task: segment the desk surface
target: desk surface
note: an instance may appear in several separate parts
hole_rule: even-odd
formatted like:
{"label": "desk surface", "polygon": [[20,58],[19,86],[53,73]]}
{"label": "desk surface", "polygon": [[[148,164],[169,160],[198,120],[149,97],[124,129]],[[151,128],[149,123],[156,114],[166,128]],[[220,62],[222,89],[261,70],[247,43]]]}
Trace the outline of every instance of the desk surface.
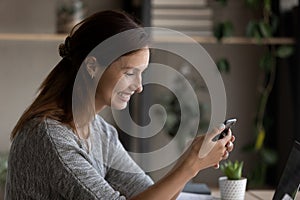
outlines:
{"label": "desk surface", "polygon": [[264,190],[251,190],[246,192],[250,194],[255,197],[257,198],[255,199],[271,200],[274,194],[274,191]]}
{"label": "desk surface", "polygon": [[[211,192],[213,197],[218,199],[222,199],[220,197],[220,191],[217,189],[212,189]],[[245,200],[256,200],[259,198],[257,198],[247,191],[245,194]],[[265,200],[267,200],[266,198]]]}
{"label": "desk surface", "polygon": [[[245,194],[245,200],[272,200],[272,198],[274,194],[274,190],[247,190]],[[213,189],[212,192],[212,196],[218,198],[220,198],[220,194],[219,190],[215,189]],[[300,192],[298,192],[296,199],[296,200],[300,200]]]}
{"label": "desk surface", "polygon": [[[251,190],[246,192],[250,193],[253,196],[257,198],[257,199],[264,200],[268,200],[268,199],[272,200],[273,194],[274,196],[274,191],[266,190]],[[300,193],[299,191],[296,197],[296,200],[300,200]]]}

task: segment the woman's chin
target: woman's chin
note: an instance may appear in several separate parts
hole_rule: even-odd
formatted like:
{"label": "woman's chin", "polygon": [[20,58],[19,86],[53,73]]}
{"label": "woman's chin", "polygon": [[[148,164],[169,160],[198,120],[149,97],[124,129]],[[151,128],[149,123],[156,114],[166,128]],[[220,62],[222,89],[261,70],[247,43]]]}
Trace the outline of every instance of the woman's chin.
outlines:
{"label": "woman's chin", "polygon": [[124,102],[120,103],[114,103],[111,105],[111,109],[112,108],[116,110],[122,110],[126,108],[127,106],[127,102]]}

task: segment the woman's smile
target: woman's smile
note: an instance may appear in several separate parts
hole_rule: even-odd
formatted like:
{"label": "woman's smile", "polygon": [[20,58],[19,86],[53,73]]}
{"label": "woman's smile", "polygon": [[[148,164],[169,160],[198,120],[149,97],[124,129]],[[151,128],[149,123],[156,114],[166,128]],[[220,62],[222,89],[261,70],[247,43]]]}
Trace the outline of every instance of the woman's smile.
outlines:
{"label": "woman's smile", "polygon": [[119,92],[117,94],[120,99],[125,102],[128,102],[129,101],[131,96],[133,93]]}

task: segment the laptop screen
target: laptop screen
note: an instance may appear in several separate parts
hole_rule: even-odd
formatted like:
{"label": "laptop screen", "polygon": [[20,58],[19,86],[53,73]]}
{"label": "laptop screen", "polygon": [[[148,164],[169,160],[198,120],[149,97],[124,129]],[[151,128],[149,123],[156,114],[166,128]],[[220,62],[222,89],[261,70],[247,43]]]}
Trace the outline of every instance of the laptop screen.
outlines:
{"label": "laptop screen", "polygon": [[288,200],[295,199],[297,193],[299,188],[300,180],[300,143],[296,141],[295,141],[294,145],[291,151],[283,172],[281,176],[280,180],[274,195],[273,200]]}

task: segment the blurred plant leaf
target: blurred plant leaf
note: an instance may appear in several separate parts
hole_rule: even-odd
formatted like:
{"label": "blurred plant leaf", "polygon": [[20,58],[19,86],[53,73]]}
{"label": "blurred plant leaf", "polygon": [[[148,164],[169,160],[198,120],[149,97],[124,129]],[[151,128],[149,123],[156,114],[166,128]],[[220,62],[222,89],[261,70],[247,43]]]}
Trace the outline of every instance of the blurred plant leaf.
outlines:
{"label": "blurred plant leaf", "polygon": [[260,60],[259,65],[261,69],[268,72],[269,71],[276,65],[276,60],[274,56],[273,56],[271,52],[267,52]]}
{"label": "blurred plant leaf", "polygon": [[263,37],[271,37],[272,35],[272,29],[271,25],[263,21],[260,21],[258,25],[259,25],[259,29]]}
{"label": "blurred plant leaf", "polygon": [[264,148],[261,150],[261,154],[263,161],[267,164],[272,165],[276,163],[278,158],[277,154],[274,150],[266,148]]}
{"label": "blurred plant leaf", "polygon": [[223,6],[226,6],[227,4],[227,0],[215,0]]}
{"label": "blurred plant leaf", "polygon": [[226,58],[223,58],[219,59],[216,63],[216,64],[220,72],[222,73],[225,72],[223,73],[228,73],[230,70],[230,66],[229,62]]}
{"label": "blurred plant leaf", "polygon": [[246,30],[246,36],[251,37],[255,36],[254,35],[254,33],[257,28],[257,24],[254,20],[250,20],[247,25]]}
{"label": "blurred plant leaf", "polygon": [[292,55],[294,51],[294,48],[291,46],[285,45],[281,45],[283,46],[279,46],[276,51],[276,56],[280,58],[286,58]]}
{"label": "blurred plant leaf", "polygon": [[248,176],[249,180],[249,187],[253,187],[258,188],[256,187],[264,185],[266,176],[266,170],[267,168],[266,163],[262,163],[261,161],[258,161],[254,169]]}
{"label": "blurred plant leaf", "polygon": [[247,25],[246,30],[246,36],[248,37],[252,37],[256,38],[259,43],[262,37],[259,29],[259,27],[258,22],[254,21],[255,20],[250,20]]}
{"label": "blurred plant leaf", "polygon": [[264,128],[261,128],[258,132],[258,134],[256,140],[255,146],[255,150],[259,150],[263,147],[265,136],[266,135],[265,132]]}
{"label": "blurred plant leaf", "polygon": [[278,16],[272,15],[273,16],[269,19],[271,20],[270,25],[271,23],[272,34],[273,34],[278,30],[279,24],[279,20]]}
{"label": "blurred plant leaf", "polygon": [[232,36],[234,28],[232,23],[229,21],[223,21],[225,22],[221,22],[217,24],[214,28],[214,35],[218,40],[219,41],[224,37],[228,37]]}
{"label": "blurred plant leaf", "polygon": [[259,6],[260,0],[245,0],[246,5],[251,8],[253,9],[257,9]]}
{"label": "blurred plant leaf", "polygon": [[264,5],[263,3],[264,9],[264,10],[268,12],[269,13],[271,13],[271,8],[272,10],[271,4],[271,0],[264,0]]}
{"label": "blurred plant leaf", "polygon": [[223,37],[228,37],[232,36],[234,29],[233,24],[229,21],[225,21],[223,24],[223,33],[224,31]]}
{"label": "blurred plant leaf", "polygon": [[254,149],[255,145],[253,143],[249,143],[249,144],[244,145],[242,148],[243,151],[247,152],[251,152],[255,151],[255,147]]}
{"label": "blurred plant leaf", "polygon": [[223,35],[223,29],[222,31],[223,27],[222,23],[219,23],[215,25],[214,28],[214,35],[217,39],[219,41],[222,39]]}

